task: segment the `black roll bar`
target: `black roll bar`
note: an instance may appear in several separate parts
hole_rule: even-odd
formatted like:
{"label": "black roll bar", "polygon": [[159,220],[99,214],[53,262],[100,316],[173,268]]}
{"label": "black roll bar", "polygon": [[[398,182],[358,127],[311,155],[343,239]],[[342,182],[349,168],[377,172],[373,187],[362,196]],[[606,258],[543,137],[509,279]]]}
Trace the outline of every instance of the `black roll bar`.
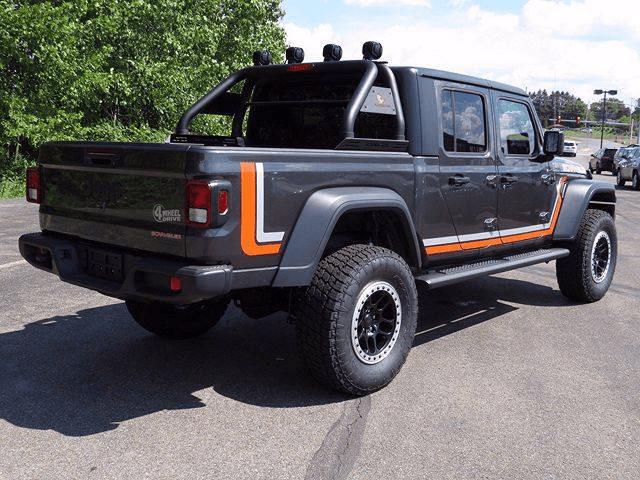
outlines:
{"label": "black roll bar", "polygon": [[244,79],[253,68],[249,67],[233,73],[195,103],[183,114],[178,123],[175,130],[175,134],[180,135],[185,135],[189,134],[189,125],[191,121],[199,112],[203,108],[210,102],[220,95],[227,91],[232,86],[236,83]]}
{"label": "black roll bar", "polygon": [[365,72],[347,106],[343,120],[343,134],[345,138],[354,138],[354,126],[356,118],[365,101],[368,94],[376,79],[378,74],[378,70],[373,62],[369,60],[364,60],[366,67]]}
{"label": "black roll bar", "polygon": [[[386,63],[376,63],[370,60],[360,60],[356,61],[328,62],[311,64],[314,71],[325,71],[342,72],[355,65],[366,67],[362,77],[346,108],[343,124],[343,133],[345,138],[354,139],[354,127],[356,118],[366,99],[369,92],[380,72],[385,76],[391,88],[396,110],[396,119],[397,123],[396,140],[404,140],[405,120],[395,76]],[[261,75],[276,74],[286,70],[291,65],[269,65],[248,67],[233,73],[195,103],[183,114],[175,128],[175,135],[188,135],[190,122],[201,110],[236,83],[243,80],[252,75],[257,73]]]}
{"label": "black roll bar", "polygon": [[395,76],[388,65],[385,63],[378,63],[378,68],[386,77],[392,91],[392,95],[394,100],[396,111],[396,140],[405,140],[405,119]]}

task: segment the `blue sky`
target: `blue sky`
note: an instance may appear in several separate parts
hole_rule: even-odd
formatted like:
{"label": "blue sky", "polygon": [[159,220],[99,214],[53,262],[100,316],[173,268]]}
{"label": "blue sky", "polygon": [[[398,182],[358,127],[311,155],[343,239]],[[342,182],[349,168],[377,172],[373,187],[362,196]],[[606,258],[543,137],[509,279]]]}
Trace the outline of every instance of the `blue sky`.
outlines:
{"label": "blue sky", "polygon": [[304,47],[307,61],[320,60],[324,43],[338,43],[344,48],[344,58],[359,58],[361,45],[366,39],[382,42],[384,49],[383,59],[395,65],[413,65],[454,71],[512,84],[530,91],[540,89],[570,91],[588,103],[599,99],[592,92],[595,88],[618,89],[618,98],[628,104],[640,98],[640,0],[529,0],[520,2],[495,0],[485,1],[459,0],[322,0],[311,2],[300,0],[282,0],[286,14],[282,21],[289,44]]}

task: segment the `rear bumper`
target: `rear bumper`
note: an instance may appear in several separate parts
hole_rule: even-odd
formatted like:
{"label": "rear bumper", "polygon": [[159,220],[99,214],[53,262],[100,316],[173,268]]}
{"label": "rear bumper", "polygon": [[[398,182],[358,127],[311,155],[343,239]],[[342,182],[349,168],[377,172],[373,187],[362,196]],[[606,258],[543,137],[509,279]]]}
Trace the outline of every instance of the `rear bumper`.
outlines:
{"label": "rear bumper", "polygon": [[[114,255],[121,264],[113,279],[87,274],[88,269],[80,254],[80,243],[69,239],[40,233],[24,234],[19,239],[20,254],[33,266],[57,275],[63,281],[97,291],[106,295],[122,299],[162,301],[179,304],[188,304],[225,295],[231,290],[232,284],[233,269],[231,265],[220,265],[212,266],[190,265],[184,262],[146,257],[114,250]],[[179,277],[182,289],[173,292],[170,287],[170,277]]]}
{"label": "rear bumper", "polygon": [[599,161],[600,163],[601,170],[613,171],[614,168],[614,164],[612,160],[606,159],[602,159]]}

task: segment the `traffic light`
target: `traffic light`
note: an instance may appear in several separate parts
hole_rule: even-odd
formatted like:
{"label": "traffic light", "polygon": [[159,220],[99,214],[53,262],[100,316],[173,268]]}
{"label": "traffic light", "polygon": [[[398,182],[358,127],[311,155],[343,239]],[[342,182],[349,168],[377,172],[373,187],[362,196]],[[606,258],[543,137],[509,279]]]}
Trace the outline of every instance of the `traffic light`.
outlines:
{"label": "traffic light", "polygon": [[556,124],[560,125],[562,122],[562,118],[559,114],[556,119]]}
{"label": "traffic light", "polygon": [[576,118],[576,126],[579,126],[581,122],[581,119],[579,115],[577,115]]}

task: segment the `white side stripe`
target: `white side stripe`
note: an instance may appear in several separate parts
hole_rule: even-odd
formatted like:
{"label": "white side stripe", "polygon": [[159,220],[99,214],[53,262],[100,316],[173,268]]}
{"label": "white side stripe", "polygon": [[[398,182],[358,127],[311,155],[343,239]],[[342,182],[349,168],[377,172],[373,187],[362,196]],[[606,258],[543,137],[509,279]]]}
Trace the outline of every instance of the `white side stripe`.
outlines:
{"label": "white side stripe", "polygon": [[558,192],[550,215],[549,222],[542,224],[538,224],[505,230],[482,232],[457,236],[438,237],[434,238],[422,239],[423,245],[427,247],[474,241],[484,240],[500,236],[504,237],[538,231],[542,230],[546,230],[550,227],[559,202],[561,198],[559,187]]}
{"label": "white side stripe", "polygon": [[285,232],[264,232],[264,170],[263,163],[256,163],[256,240],[260,243],[265,243],[280,242],[283,238]]}

